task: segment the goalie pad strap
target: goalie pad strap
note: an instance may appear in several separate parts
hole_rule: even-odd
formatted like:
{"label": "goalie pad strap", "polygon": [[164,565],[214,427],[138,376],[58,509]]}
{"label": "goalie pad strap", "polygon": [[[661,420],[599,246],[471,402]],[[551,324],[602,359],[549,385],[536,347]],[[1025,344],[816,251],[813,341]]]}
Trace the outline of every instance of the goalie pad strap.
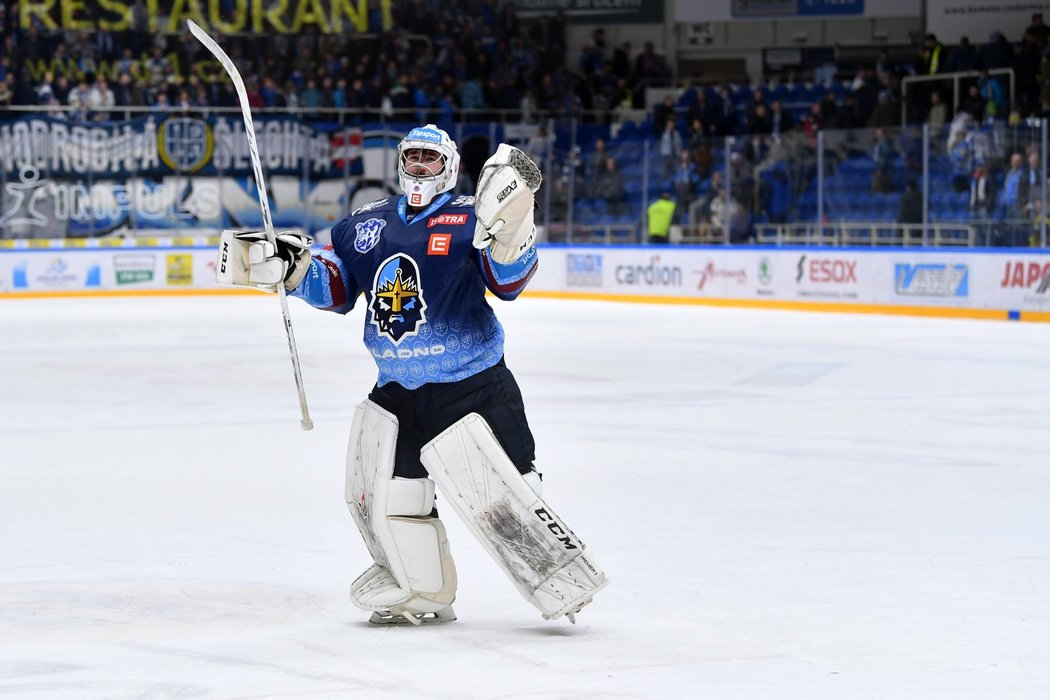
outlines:
{"label": "goalie pad strap", "polygon": [[386,512],[388,516],[429,516],[434,508],[435,494],[435,483],[429,479],[408,479],[396,477],[390,482]]}
{"label": "goalie pad strap", "polygon": [[463,519],[468,527],[526,599],[548,619],[574,613],[589,602],[595,593],[607,584],[607,577],[582,543],[549,506],[533,491],[502,449],[485,420],[473,412],[459,421],[425,446],[421,454],[422,463],[440,487],[445,498]]}

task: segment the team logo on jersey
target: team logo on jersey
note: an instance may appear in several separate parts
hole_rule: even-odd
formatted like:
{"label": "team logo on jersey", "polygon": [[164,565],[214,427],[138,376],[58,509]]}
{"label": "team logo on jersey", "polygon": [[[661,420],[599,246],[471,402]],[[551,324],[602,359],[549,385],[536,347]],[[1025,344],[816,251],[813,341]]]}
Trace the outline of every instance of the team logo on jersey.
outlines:
{"label": "team logo on jersey", "polygon": [[426,304],[422,295],[417,264],[411,257],[399,254],[387,258],[378,268],[373,285],[372,300],[369,307],[371,311],[371,323],[376,326],[378,335],[389,338],[396,346],[405,338],[416,335],[421,325],[426,321],[425,314]]}
{"label": "team logo on jersey", "polygon": [[386,224],[385,220],[376,218],[372,218],[355,225],[356,233],[356,237],[354,243],[354,249],[361,253],[365,253],[372,249],[378,242],[382,231]]}

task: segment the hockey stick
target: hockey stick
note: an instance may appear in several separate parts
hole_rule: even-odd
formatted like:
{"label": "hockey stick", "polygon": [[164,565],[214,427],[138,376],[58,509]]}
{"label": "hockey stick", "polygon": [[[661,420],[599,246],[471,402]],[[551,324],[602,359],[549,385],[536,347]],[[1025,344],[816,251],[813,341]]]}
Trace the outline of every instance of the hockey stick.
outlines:
{"label": "hockey stick", "polygon": [[[245,86],[237,68],[227,54],[204,30],[191,20],[187,19],[186,23],[190,32],[216,58],[226,71],[233,83],[239,99],[261,208],[264,231],[267,241],[276,247],[276,238],[271,215],[265,181]],[[282,309],[283,319],[291,357],[301,413],[301,428],[306,431],[313,429],[313,423],[309,414],[299,360],[288,307],[286,291],[283,284],[278,284],[277,289]]]}

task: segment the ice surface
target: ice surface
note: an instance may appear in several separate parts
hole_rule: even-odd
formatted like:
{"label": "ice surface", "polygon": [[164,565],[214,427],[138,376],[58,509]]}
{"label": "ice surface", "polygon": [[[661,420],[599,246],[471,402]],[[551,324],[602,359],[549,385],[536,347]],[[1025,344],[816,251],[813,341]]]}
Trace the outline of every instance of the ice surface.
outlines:
{"label": "ice surface", "polygon": [[522,384],[549,501],[607,568],[613,582],[572,624],[544,621],[518,594],[451,512],[444,514],[460,575],[459,622],[423,628],[375,628],[349,603],[348,585],[368,564],[366,551],[342,501],[343,457],[352,410],[374,381],[374,366],[360,344],[361,309],[345,319],[291,304],[316,430],[302,433],[278,304],[273,297],[0,300],[0,696],[20,698],[1041,698],[1050,696],[1050,326],[1041,325],[523,299],[496,307],[509,333],[507,361]]}

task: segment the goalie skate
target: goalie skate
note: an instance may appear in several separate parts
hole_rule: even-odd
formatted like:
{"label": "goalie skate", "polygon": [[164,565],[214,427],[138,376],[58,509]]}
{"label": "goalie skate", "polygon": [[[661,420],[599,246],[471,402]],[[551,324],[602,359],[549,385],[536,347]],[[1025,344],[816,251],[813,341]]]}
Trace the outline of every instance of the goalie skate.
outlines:
{"label": "goalie skate", "polygon": [[416,615],[408,612],[396,613],[392,611],[379,611],[373,612],[368,621],[371,625],[403,625],[410,624],[416,626],[421,626],[433,624],[438,624],[455,621],[457,618],[451,605],[435,612]]}

